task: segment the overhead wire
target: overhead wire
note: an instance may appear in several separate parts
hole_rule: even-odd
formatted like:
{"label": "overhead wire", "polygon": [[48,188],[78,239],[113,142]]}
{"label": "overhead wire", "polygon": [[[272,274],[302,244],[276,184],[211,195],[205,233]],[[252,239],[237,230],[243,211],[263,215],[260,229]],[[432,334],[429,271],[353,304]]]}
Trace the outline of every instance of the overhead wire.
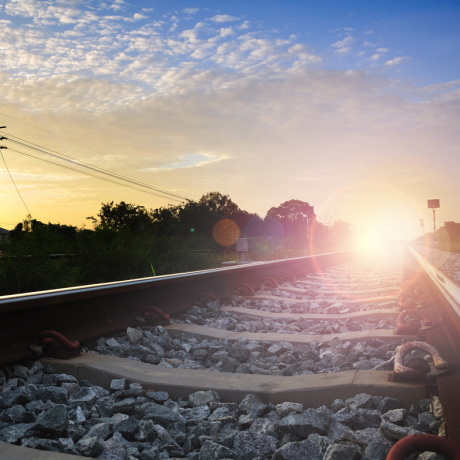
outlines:
{"label": "overhead wire", "polygon": [[26,204],[15,182],[7,165],[4,157],[3,154],[2,150],[0,150],[0,154],[10,177],[16,189],[16,190],[20,197],[26,209],[31,216],[31,213]]}
{"label": "overhead wire", "polygon": [[[35,126],[0,112],[0,115],[2,115],[19,122],[32,127],[36,129],[59,138],[67,141],[84,148],[92,151],[96,153],[103,154],[103,153],[94,149],[69,139]],[[190,186],[170,178],[165,177],[156,173],[149,171],[149,173],[170,181],[175,182],[179,184],[202,193],[206,193],[199,189]],[[117,161],[121,162],[142,170],[146,169],[139,166],[119,159]]]}
{"label": "overhead wire", "polygon": [[49,160],[27,153],[23,152],[10,148],[8,150],[36,159],[52,164],[71,170],[103,180],[109,182],[129,188],[135,190],[150,194],[157,197],[170,199],[174,201],[183,202],[179,199],[165,196],[152,192],[148,190],[143,190],[123,183],[117,182],[104,177],[97,176],[86,171],[82,171],[76,168],[73,168],[69,166],[64,165],[60,163]]}
{"label": "overhead wire", "polygon": [[[112,172],[103,168],[98,167],[53,150],[45,147],[40,148],[36,147],[39,144],[35,144],[4,132],[4,134],[11,137],[4,139],[13,143],[59,159],[63,161],[66,161],[78,166],[89,169],[100,174],[107,175],[116,179],[130,183],[139,187],[144,187],[170,197],[188,201],[190,200],[190,198],[162,189],[150,185],[144,182],[138,181],[127,176]],[[25,142],[21,142],[16,139],[20,139]],[[12,136],[15,139],[11,139]]]}

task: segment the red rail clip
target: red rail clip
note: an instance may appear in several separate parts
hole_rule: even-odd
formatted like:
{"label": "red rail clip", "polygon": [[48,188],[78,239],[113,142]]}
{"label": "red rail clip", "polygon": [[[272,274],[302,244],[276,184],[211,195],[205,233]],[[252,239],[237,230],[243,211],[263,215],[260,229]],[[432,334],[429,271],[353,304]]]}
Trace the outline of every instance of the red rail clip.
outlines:
{"label": "red rail clip", "polygon": [[288,282],[294,282],[296,278],[295,278],[293,274],[289,272],[287,272],[281,276],[282,280]]}
{"label": "red rail clip", "polygon": [[424,314],[418,310],[412,309],[408,309],[400,313],[397,322],[397,334],[418,334],[420,327],[419,322],[413,321],[406,323],[404,321],[407,316],[415,316],[421,319],[423,323],[424,327],[428,327],[433,326],[432,321]]}
{"label": "red rail clip", "polygon": [[421,370],[404,366],[404,357],[410,350],[417,349],[428,352],[432,356],[436,369],[448,369],[449,367],[448,363],[442,358],[436,348],[424,342],[410,342],[401,346],[397,352],[395,358],[394,369],[395,377],[397,376],[404,380],[422,380],[425,376]]}
{"label": "red rail clip", "polygon": [[[416,307],[417,305],[421,306],[425,304],[425,302],[422,296],[413,292],[404,292],[400,297],[399,301],[399,305],[400,311],[402,311]],[[411,301],[406,301],[409,299],[414,299]]]}
{"label": "red rail clip", "polygon": [[298,278],[305,278],[307,275],[305,271],[300,269],[295,272],[295,276]]}
{"label": "red rail clip", "polygon": [[40,333],[37,338],[39,343],[44,345],[43,349],[46,355],[56,358],[63,359],[70,359],[81,355],[78,349],[81,344],[77,341],[71,342],[63,335],[55,331],[48,330]]}
{"label": "red rail clip", "polygon": [[245,283],[241,283],[235,287],[235,293],[241,296],[255,296],[255,293],[251,286]]}
{"label": "red rail clip", "polygon": [[277,283],[274,279],[270,277],[266,277],[261,280],[261,285],[264,286],[272,288],[277,288]]}
{"label": "red rail clip", "polygon": [[48,330],[49,331],[44,331],[39,334],[37,338],[39,343],[43,344],[50,343],[54,340],[56,340],[62,344],[62,345],[70,350],[75,350],[80,347],[80,343],[77,341],[71,342],[64,336],[56,331],[52,331]]}
{"label": "red rail clip", "polygon": [[205,308],[206,308],[208,302],[213,301],[220,303],[220,301],[216,296],[211,293],[207,292],[202,292],[197,298],[194,302],[195,304],[200,305]]}
{"label": "red rail clip", "polygon": [[443,455],[450,460],[460,460],[460,449],[454,442],[439,436],[428,434],[417,434],[408,436],[398,441],[391,449],[386,458],[386,460],[404,460],[414,453],[426,451],[433,452]]}
{"label": "red rail clip", "polygon": [[147,323],[151,325],[164,324],[169,324],[170,315],[165,313],[160,309],[156,307],[152,306],[148,306],[141,309],[141,314],[145,319]]}

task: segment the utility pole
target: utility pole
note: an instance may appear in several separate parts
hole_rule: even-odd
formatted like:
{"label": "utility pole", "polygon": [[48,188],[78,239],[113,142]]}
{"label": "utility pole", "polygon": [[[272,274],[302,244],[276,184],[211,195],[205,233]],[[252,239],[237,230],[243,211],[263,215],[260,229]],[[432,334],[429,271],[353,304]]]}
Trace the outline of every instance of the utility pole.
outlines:
{"label": "utility pole", "polygon": [[[0,133],[0,141],[4,140],[8,139],[7,138],[3,136]],[[0,149],[7,149],[7,147],[5,146],[0,146]],[[0,126],[0,129],[2,129],[6,128],[6,126]]]}
{"label": "utility pole", "polygon": [[435,209],[440,208],[440,200],[438,199],[431,199],[433,200],[428,200],[428,206],[429,210],[431,207],[433,210],[433,230],[434,228],[433,235],[433,242],[437,241],[436,240],[436,234],[435,215]]}

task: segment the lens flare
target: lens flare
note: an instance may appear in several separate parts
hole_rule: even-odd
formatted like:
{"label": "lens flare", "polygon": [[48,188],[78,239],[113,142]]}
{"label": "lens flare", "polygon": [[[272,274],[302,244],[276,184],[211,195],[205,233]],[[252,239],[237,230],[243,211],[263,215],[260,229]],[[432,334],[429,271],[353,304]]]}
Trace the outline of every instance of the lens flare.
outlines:
{"label": "lens flare", "polygon": [[236,242],[240,235],[240,231],[239,227],[237,223],[230,219],[223,219],[216,223],[213,229],[213,237],[217,243],[223,246],[230,246]]}

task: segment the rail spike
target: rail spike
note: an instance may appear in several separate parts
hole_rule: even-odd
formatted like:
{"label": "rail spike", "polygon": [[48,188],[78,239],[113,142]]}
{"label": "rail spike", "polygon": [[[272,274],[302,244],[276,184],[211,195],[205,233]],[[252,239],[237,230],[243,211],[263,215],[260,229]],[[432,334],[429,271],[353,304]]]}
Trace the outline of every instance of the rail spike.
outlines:
{"label": "rail spike", "polygon": [[404,366],[404,357],[410,350],[417,349],[425,351],[429,353],[433,359],[436,369],[448,369],[449,367],[448,363],[440,355],[436,348],[424,342],[410,342],[401,346],[397,352],[395,357],[394,370],[395,376],[401,377],[404,380],[421,380],[424,378],[424,374],[420,370]]}

